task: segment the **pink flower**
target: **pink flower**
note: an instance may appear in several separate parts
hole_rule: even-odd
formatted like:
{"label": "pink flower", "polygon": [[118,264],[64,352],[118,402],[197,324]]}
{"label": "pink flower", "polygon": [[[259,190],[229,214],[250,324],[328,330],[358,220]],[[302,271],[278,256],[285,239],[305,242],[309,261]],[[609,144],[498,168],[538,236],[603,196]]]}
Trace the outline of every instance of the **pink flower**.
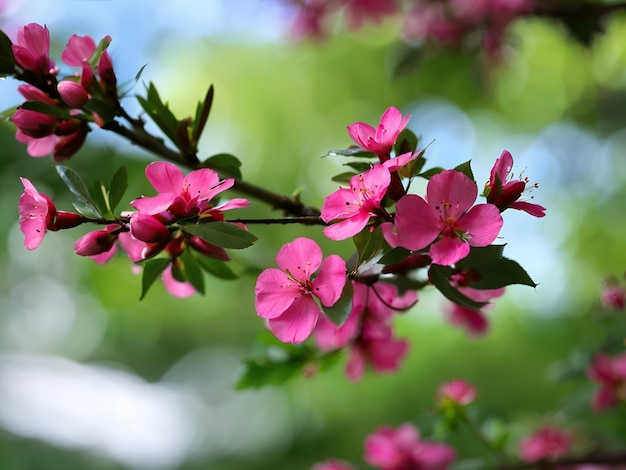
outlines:
{"label": "pink flower", "polygon": [[384,197],[390,182],[390,173],[383,165],[377,164],[371,169],[362,174],[353,176],[350,181],[350,189],[341,188],[327,197],[322,205],[321,218],[326,223],[336,220],[341,220],[341,222],[335,223],[325,228],[323,233],[332,240],[342,240],[357,234],[366,226],[370,219],[379,210],[381,202]]}
{"label": "pink flower", "polygon": [[365,443],[365,460],[368,464],[378,467],[382,470],[403,470],[410,469],[433,470],[446,470],[456,457],[454,449],[444,444],[422,441],[418,430],[412,425],[407,423],[395,429],[390,427],[381,427],[374,433],[368,436]]}
{"label": "pink flower", "polygon": [[602,411],[616,405],[621,401],[626,400],[626,353],[620,355],[613,358],[607,355],[600,353],[594,359],[587,370],[587,374],[590,379],[600,385],[600,388],[593,398],[592,403],[592,408],[596,411]]}
{"label": "pink flower", "polygon": [[[338,255],[331,255],[322,261],[322,251],[314,241],[306,238],[298,238],[280,248],[275,260],[281,269],[270,268],[263,271],[257,280],[255,291],[255,305],[257,313],[260,317],[267,318],[270,330],[283,342],[299,343],[308,338],[316,324],[321,311],[313,298],[318,298],[324,306],[331,306],[339,299],[346,281],[346,264]],[[317,270],[317,276],[312,277]]]}
{"label": "pink flower", "polygon": [[391,246],[402,246],[411,250],[420,250],[431,244],[429,254],[434,264],[451,265],[464,258],[470,252],[470,246],[487,246],[495,240],[503,223],[499,210],[493,204],[481,204],[471,207],[477,198],[477,188],[474,182],[463,173],[453,170],[445,170],[431,178],[427,186],[427,193],[425,199],[415,195],[407,195],[398,200],[395,218],[395,228],[397,233],[393,233],[393,227],[389,222],[382,225],[384,236]]}
{"label": "pink flower", "polygon": [[176,165],[165,162],[153,162],[146,167],[146,175],[151,184],[160,193],[152,197],[142,197],[131,202],[131,206],[143,214],[154,215],[167,212],[171,218],[182,218],[201,215],[223,221],[222,210],[246,207],[249,203],[246,199],[236,198],[214,209],[209,202],[216,195],[230,188],[234,183],[234,179],[220,180],[216,172],[209,169],[201,169],[193,171],[184,176],[180,169]]}
{"label": "pink flower", "polygon": [[87,256],[91,257],[101,264],[106,263],[116,252],[115,243],[118,237],[118,233],[114,232],[120,227],[115,225],[110,230],[109,228],[90,232],[81,237],[74,243],[74,247],[76,254],[83,256]]}
{"label": "pink flower", "polygon": [[624,310],[626,302],[626,290],[618,285],[608,285],[603,291],[601,295],[601,300],[604,306],[609,309],[620,310]]}
{"label": "pink flower", "polygon": [[513,164],[513,159],[510,153],[506,149],[496,161],[491,171],[490,180],[485,186],[485,193],[488,203],[494,204],[501,211],[510,208],[524,211],[536,217],[544,217],[546,209],[542,206],[524,201],[519,201],[528,181],[526,180],[513,180],[511,176],[511,171]]}
{"label": "pink flower", "polygon": [[437,401],[441,404],[448,402],[456,403],[456,404],[464,406],[470,404],[474,400],[476,393],[475,387],[460,379],[456,379],[440,385],[437,390]]}
{"label": "pink flower", "polygon": [[348,132],[352,139],[362,148],[377,154],[382,162],[390,159],[390,153],[400,133],[406,127],[411,115],[402,116],[401,112],[396,107],[390,107],[383,114],[376,130],[371,125],[361,122],[357,122],[348,126]]}
{"label": "pink flower", "polygon": [[62,99],[69,107],[76,108],[82,108],[87,102],[89,98],[88,94],[81,84],[71,80],[63,80],[57,85],[57,89]]}
{"label": "pink flower", "polygon": [[485,334],[489,328],[489,321],[481,310],[473,310],[454,303],[450,303],[448,314],[449,321],[454,325],[463,327],[469,336],[477,337]]}
{"label": "pink flower", "polygon": [[170,233],[167,227],[155,216],[138,213],[133,213],[130,217],[130,230],[133,237],[145,243],[159,243],[165,241],[170,237]]}
{"label": "pink flower", "polygon": [[392,337],[391,328],[387,326],[388,334],[383,337],[356,342],[350,350],[350,353],[346,364],[345,373],[349,380],[353,382],[359,381],[364,375],[368,364],[377,374],[396,372],[409,351],[409,343],[404,340],[398,340]]}
{"label": "pink flower", "polygon": [[89,36],[79,36],[74,33],[69,39],[62,53],[61,58],[64,63],[71,66],[76,66],[80,67],[90,59],[96,49],[96,42]]}
{"label": "pink flower", "polygon": [[310,470],[353,470],[354,467],[349,463],[342,460],[335,459],[331,459],[326,461],[317,463],[312,466]]}
{"label": "pink flower", "polygon": [[39,193],[28,179],[24,178],[20,178],[25,190],[19,200],[20,228],[25,236],[24,244],[27,249],[32,250],[36,249],[42,241],[49,226],[51,226],[56,215],[56,207],[50,198],[44,194]]}
{"label": "pink flower", "polygon": [[58,122],[58,119],[52,116],[39,112],[26,109],[17,109],[14,113],[11,119],[15,126],[24,134],[33,138],[41,138],[53,134]]}
{"label": "pink flower", "polygon": [[12,45],[12,48],[17,64],[23,68],[41,76],[52,75],[56,73],[54,63],[49,57],[50,38],[48,28],[35,23],[31,23],[19,28],[17,34],[17,43]]}
{"label": "pink flower", "polygon": [[398,9],[396,5],[393,1],[385,0],[345,0],[345,11],[349,28],[356,29],[360,27],[368,20],[378,23],[385,17],[395,13]]}
{"label": "pink flower", "polygon": [[533,462],[545,459],[555,459],[566,455],[570,452],[572,443],[572,437],[570,434],[555,428],[546,426],[542,428],[532,435],[520,441],[519,446],[519,454],[521,459],[526,462]]}

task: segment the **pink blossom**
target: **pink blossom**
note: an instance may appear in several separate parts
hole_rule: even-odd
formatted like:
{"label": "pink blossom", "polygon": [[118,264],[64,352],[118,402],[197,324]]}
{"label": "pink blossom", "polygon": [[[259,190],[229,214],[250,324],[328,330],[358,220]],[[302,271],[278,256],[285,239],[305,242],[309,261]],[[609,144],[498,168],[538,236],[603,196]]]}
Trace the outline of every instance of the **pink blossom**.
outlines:
{"label": "pink blossom", "polygon": [[617,356],[613,358],[600,352],[594,359],[587,370],[587,374],[590,379],[600,385],[600,389],[596,393],[592,400],[592,408],[596,411],[602,411],[616,405],[621,401],[626,400],[626,353]]}
{"label": "pink blossom", "polygon": [[17,109],[13,114],[11,119],[15,126],[26,135],[33,138],[39,138],[47,136],[53,133],[57,125],[58,119],[52,116],[39,112],[26,109]]}
{"label": "pink blossom", "polygon": [[349,463],[342,460],[335,459],[331,459],[323,462],[319,462],[315,464],[311,467],[311,470],[353,470],[354,467]]}
{"label": "pink blossom", "polygon": [[196,291],[192,284],[186,281],[180,281],[175,278],[172,271],[174,265],[169,264],[163,272],[161,277],[164,286],[170,295],[180,298],[185,298],[190,296],[196,293]]}
{"label": "pink blossom", "polygon": [[21,95],[28,101],[35,101],[54,105],[58,104],[58,100],[50,97],[48,94],[32,85],[28,84],[23,84],[18,86],[18,90]]}
{"label": "pink blossom", "polygon": [[566,455],[570,452],[572,443],[572,436],[568,433],[553,427],[545,426],[540,429],[532,435],[521,440],[519,444],[519,454],[521,459],[526,462],[535,462],[544,459],[555,459]]}
{"label": "pink blossom", "polygon": [[27,144],[27,151],[29,155],[36,158],[48,156],[53,153],[56,146],[60,138],[53,134],[39,138],[35,138],[27,135],[19,129],[16,131],[16,140],[21,143]]}
{"label": "pink blossom", "polygon": [[404,16],[403,33],[408,39],[433,40],[442,43],[447,43],[456,44],[460,43],[465,33],[465,25],[449,15],[445,4],[441,3],[418,3]]}
{"label": "pink blossom", "polygon": [[116,231],[120,227],[115,225],[110,228],[90,232],[79,238],[74,244],[75,253],[81,256],[88,256],[101,264],[109,261],[116,252],[115,243],[118,237]]}
{"label": "pink blossom", "polygon": [[368,19],[376,23],[380,23],[384,17],[394,14],[398,9],[394,1],[387,0],[345,0],[344,6],[347,18],[348,26],[351,29],[356,29],[362,26]]}
{"label": "pink blossom", "polygon": [[618,285],[608,285],[603,291],[601,295],[601,300],[603,304],[606,308],[617,310],[624,310],[626,302],[626,290],[622,287]]}
{"label": "pink blossom", "polygon": [[456,379],[440,385],[437,390],[437,401],[441,404],[448,402],[456,403],[456,404],[464,406],[473,402],[476,395],[476,388],[463,380],[459,379]]}
{"label": "pink blossom", "polygon": [[20,178],[25,190],[20,197],[19,202],[20,228],[25,236],[24,244],[27,249],[32,250],[36,249],[42,241],[45,235],[46,231],[52,224],[56,215],[56,207],[50,198],[44,194],[39,193],[28,179],[24,178]]}
{"label": "pink blossom", "polygon": [[62,53],[61,58],[64,63],[70,66],[78,66],[80,67],[90,59],[96,49],[96,44],[93,38],[89,36],[79,36],[75,34],[70,37]]}
{"label": "pink blossom", "polygon": [[364,459],[368,464],[378,467],[382,470],[400,470],[411,469],[434,470],[446,470],[456,457],[454,449],[444,444],[425,441],[421,440],[418,430],[412,425],[407,423],[395,428],[385,426],[380,428],[374,433],[368,436],[365,443],[365,452]]}
{"label": "pink blossom", "polygon": [[392,337],[391,328],[387,327],[389,333],[386,337],[374,338],[357,342],[351,349],[346,366],[345,373],[349,380],[353,382],[359,381],[363,376],[368,364],[377,374],[388,373],[397,371],[408,352],[409,348],[409,343],[404,340],[399,340]]}
{"label": "pink blossom", "polygon": [[[331,306],[339,299],[346,281],[346,264],[338,255],[331,255],[322,261],[322,251],[314,241],[306,238],[298,238],[280,248],[275,260],[281,269],[270,268],[263,271],[257,280],[255,291],[255,305],[258,316],[268,319],[269,328],[281,341],[296,343],[302,342],[311,335],[320,314],[320,308],[313,299],[317,297],[324,306]],[[315,271],[317,275],[313,278]]]}
{"label": "pink blossom", "polygon": [[406,127],[411,115],[402,116],[401,112],[396,107],[390,107],[384,112],[376,129],[370,125],[362,122],[357,122],[348,126],[348,132],[352,139],[362,148],[378,155],[382,163],[390,158],[390,153],[400,133]]}
{"label": "pink blossom", "polygon": [[133,213],[130,217],[130,230],[133,237],[145,243],[159,243],[165,241],[170,237],[170,233],[168,229],[158,217],[150,215],[138,213]]}
{"label": "pink blossom", "polygon": [[445,170],[431,178],[427,186],[427,193],[425,199],[415,195],[407,195],[398,200],[395,221],[395,234],[390,223],[382,224],[384,236],[391,246],[402,246],[411,250],[420,250],[431,244],[429,254],[434,264],[451,265],[464,258],[470,252],[470,246],[487,246],[495,240],[503,223],[502,218],[497,207],[491,204],[481,204],[471,207],[477,198],[477,188],[474,182],[463,173],[453,170]]}
{"label": "pink blossom", "polygon": [[513,159],[510,153],[505,150],[496,161],[490,173],[490,180],[485,186],[485,193],[488,203],[494,204],[501,211],[510,208],[524,211],[536,217],[544,217],[546,209],[542,206],[524,201],[518,201],[526,187],[527,180],[512,180],[511,170],[513,166]]}
{"label": "pink blossom", "polygon": [[468,335],[475,337],[484,335],[489,330],[489,324],[488,320],[482,311],[478,310],[473,310],[454,303],[450,303],[448,314],[449,321],[454,325],[460,326],[464,328]]}
{"label": "pink blossom", "polygon": [[57,89],[62,99],[69,107],[76,108],[82,108],[87,102],[89,98],[88,94],[82,85],[72,80],[63,80],[57,85]]}
{"label": "pink blossom", "polygon": [[12,48],[17,64],[23,68],[41,76],[51,75],[56,73],[54,62],[49,58],[50,36],[47,27],[35,23],[31,23],[19,28],[17,34],[17,43],[12,45]]}
{"label": "pink blossom", "polygon": [[382,165],[376,164],[373,168],[359,175],[353,176],[350,181],[350,189],[341,188],[327,197],[322,207],[321,218],[326,223],[337,220],[342,221],[328,226],[324,230],[324,235],[333,240],[342,240],[355,235],[365,228],[370,219],[379,209],[390,182],[390,172]]}

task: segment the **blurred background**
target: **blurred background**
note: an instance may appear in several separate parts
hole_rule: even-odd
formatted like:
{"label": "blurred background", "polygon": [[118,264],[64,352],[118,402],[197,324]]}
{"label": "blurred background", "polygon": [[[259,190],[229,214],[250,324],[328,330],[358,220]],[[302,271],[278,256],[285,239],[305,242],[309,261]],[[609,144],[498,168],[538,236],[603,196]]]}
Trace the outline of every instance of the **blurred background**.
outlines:
{"label": "blurred background", "polygon": [[[411,341],[411,353],[397,374],[380,376],[371,373],[354,385],[343,376],[344,357],[331,371],[297,379],[284,387],[234,391],[246,358],[254,353],[255,337],[265,329],[253,308],[253,274],[232,282],[207,278],[207,295],[172,299],[158,282],[140,303],[140,281],[123,255],[102,266],[72,253],[77,231],[50,233],[35,252],[26,251],[18,224],[19,177],[27,177],[61,209],[71,210],[71,200],[48,158],[32,159],[15,139],[11,122],[1,122],[0,265],[0,469],[300,469],[331,456],[361,463],[364,437],[382,424],[395,425],[414,419],[427,434],[434,419],[427,411],[438,383],[460,377],[478,386],[478,413],[511,422],[512,440],[543,421],[565,422],[609,447],[626,435],[623,416],[611,413],[588,420],[587,403],[595,388],[555,382],[555,363],[573,357],[570,351],[597,342],[601,331],[590,319],[602,308],[598,300],[604,278],[626,272],[626,27],[626,14],[614,14],[606,24],[606,32],[584,47],[554,22],[539,19],[515,22],[510,31],[515,43],[501,63],[490,66],[474,56],[444,50],[423,57],[418,66],[400,74],[394,67],[398,22],[392,18],[380,25],[319,40],[293,41],[288,34],[294,11],[275,1],[5,0],[2,4],[1,27],[13,40],[18,26],[34,21],[48,26],[52,39],[52,56],[58,60],[70,34],[113,37],[109,50],[120,82],[130,81],[145,64],[142,78],[124,104],[135,113],[140,111],[131,94],[144,92],[142,83],[152,81],[178,116],[191,115],[211,82],[217,93],[201,147],[204,157],[225,151],[239,157],[245,179],[287,195],[301,188],[304,202],[318,207],[336,186],[329,178],[342,171],[341,161],[319,158],[329,150],[351,145],[346,126],[358,120],[376,124],[386,107],[395,106],[412,116],[409,126],[428,146],[428,165],[450,167],[470,159],[479,185],[488,180],[490,167],[505,148],[515,157],[515,171],[540,185],[531,196],[548,210],[544,220],[507,210],[501,240],[507,257],[517,260],[539,285],[536,289],[514,285],[488,314],[492,330],[483,338],[471,338],[445,320],[445,301],[435,292],[424,291],[417,306],[397,320],[398,335]],[[96,129],[85,147],[67,163],[88,179],[109,179],[122,163],[130,170],[129,200],[152,191],[142,172],[152,156]],[[328,243],[318,227],[259,226],[252,229],[260,240],[251,249],[231,253],[238,273],[273,265],[277,249],[297,236],[314,237],[328,253],[351,254],[352,242]],[[0,104],[4,110],[21,103],[14,81],[0,82]],[[451,440],[468,457],[486,454],[469,436],[459,431]],[[247,214],[273,215],[260,205]]]}

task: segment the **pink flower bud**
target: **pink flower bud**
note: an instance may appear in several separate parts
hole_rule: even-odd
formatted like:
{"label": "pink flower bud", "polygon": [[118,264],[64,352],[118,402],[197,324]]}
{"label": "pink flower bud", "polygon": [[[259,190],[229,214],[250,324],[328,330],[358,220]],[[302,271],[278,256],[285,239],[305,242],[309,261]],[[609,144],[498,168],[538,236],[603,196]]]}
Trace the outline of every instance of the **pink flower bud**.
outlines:
{"label": "pink flower bud", "polygon": [[460,379],[457,379],[440,385],[437,390],[437,400],[440,404],[444,404],[446,402],[452,402],[461,405],[468,405],[474,400],[476,393],[475,387]]}
{"label": "pink flower bud", "polygon": [[620,286],[614,285],[610,285],[604,289],[601,295],[601,300],[605,307],[609,309],[620,310],[624,310],[626,302],[626,290]]}
{"label": "pink flower bud", "polygon": [[17,109],[12,117],[13,123],[26,135],[30,137],[39,138],[47,136],[53,133],[57,124],[57,118],[49,115],[34,111],[25,109]]}
{"label": "pink flower bud", "polygon": [[80,238],[74,243],[74,248],[77,255],[84,256],[95,256],[107,252],[113,248],[117,236],[106,230],[96,230],[88,233]]}
{"label": "pink flower bud", "polygon": [[57,89],[64,102],[69,106],[73,108],[81,108],[85,105],[89,98],[87,93],[80,83],[70,80],[63,80],[58,84]]}
{"label": "pink flower bud", "polygon": [[556,428],[547,426],[542,428],[534,434],[522,440],[519,445],[519,450],[520,458],[526,462],[534,462],[543,459],[552,459],[564,456],[570,452],[572,443],[572,435]]}
{"label": "pink flower bud", "polygon": [[130,229],[132,236],[141,241],[148,243],[158,243],[168,239],[170,235],[168,228],[154,216],[136,213],[131,216]]}
{"label": "pink flower bud", "polygon": [[55,231],[62,229],[67,229],[75,227],[85,222],[85,218],[81,215],[77,213],[65,211],[57,211],[54,219],[51,225],[48,226],[48,230]]}

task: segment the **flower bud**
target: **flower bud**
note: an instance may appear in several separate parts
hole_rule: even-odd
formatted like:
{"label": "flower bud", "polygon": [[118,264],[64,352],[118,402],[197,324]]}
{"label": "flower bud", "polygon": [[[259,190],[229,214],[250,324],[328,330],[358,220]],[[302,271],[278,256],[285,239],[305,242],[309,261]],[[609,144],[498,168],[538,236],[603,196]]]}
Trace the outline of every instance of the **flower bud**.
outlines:
{"label": "flower bud", "polygon": [[111,250],[117,237],[117,236],[106,230],[96,230],[88,233],[80,238],[74,243],[74,248],[77,255],[84,256],[94,256]]}
{"label": "flower bud", "polygon": [[63,80],[57,85],[57,89],[64,102],[69,106],[73,108],[82,108],[87,102],[89,98],[88,94],[81,84],[71,80]]}
{"label": "flower bud", "polygon": [[148,243],[158,243],[167,240],[170,235],[169,229],[153,216],[149,215],[136,213],[132,215],[130,225],[131,234],[138,240]]}
{"label": "flower bud", "polygon": [[67,229],[75,227],[85,222],[85,218],[81,215],[77,213],[65,211],[57,211],[55,216],[51,224],[47,228],[52,231],[56,231],[62,229]]}

